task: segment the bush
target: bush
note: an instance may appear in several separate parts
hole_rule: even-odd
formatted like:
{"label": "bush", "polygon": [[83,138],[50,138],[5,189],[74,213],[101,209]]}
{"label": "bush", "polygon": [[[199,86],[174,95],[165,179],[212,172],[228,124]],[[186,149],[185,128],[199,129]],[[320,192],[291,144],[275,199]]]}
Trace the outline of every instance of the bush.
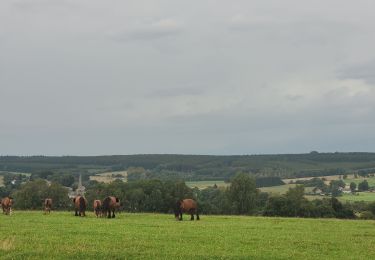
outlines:
{"label": "bush", "polygon": [[361,212],[360,217],[360,219],[364,219],[366,220],[371,219],[375,219],[375,215],[370,211],[363,211],[365,212]]}

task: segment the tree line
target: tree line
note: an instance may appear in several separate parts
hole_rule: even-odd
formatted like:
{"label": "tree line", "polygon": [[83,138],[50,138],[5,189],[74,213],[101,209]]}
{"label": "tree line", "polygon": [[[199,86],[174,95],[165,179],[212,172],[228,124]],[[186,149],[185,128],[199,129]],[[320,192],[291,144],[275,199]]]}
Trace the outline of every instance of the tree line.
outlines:
{"label": "tree line", "polygon": [[[116,181],[108,184],[91,181],[87,187],[85,195],[89,202],[89,210],[92,206],[91,202],[95,199],[103,199],[107,196],[112,195],[121,199],[122,209],[128,212],[148,212],[171,213],[177,200],[184,198],[192,198],[198,201],[200,214],[248,215],[293,217],[346,218],[356,218],[354,212],[359,210],[350,204],[343,204],[334,197],[327,199],[307,200],[304,196],[304,185],[298,185],[294,188],[290,188],[286,194],[276,196],[260,191],[257,187],[255,178],[248,174],[240,173],[232,179],[229,187],[224,189],[215,187],[210,187],[202,190],[187,187],[185,182],[173,180],[168,181],[148,179],[128,182]],[[55,182],[48,183],[41,179],[35,179],[19,186],[12,194],[14,201],[14,207],[20,209],[41,209],[43,199],[50,197],[54,202],[54,209],[66,210],[71,208],[72,204],[68,197],[68,190],[60,184]],[[365,212],[365,218],[372,218],[375,214],[375,203],[362,205],[360,211]]]}
{"label": "tree line", "polygon": [[[158,155],[127,155],[105,156],[64,156],[60,157],[42,156],[0,156],[0,171],[17,171],[35,173],[39,171],[56,171],[68,173],[87,173],[93,170],[111,171],[126,170],[132,167],[144,169],[143,176],[149,179],[182,179],[186,181],[211,180],[229,180],[235,176],[237,172],[246,172],[258,177],[267,177],[276,176],[284,178],[295,177],[308,177],[328,175],[341,175],[349,173],[367,174],[375,172],[375,153],[324,153],[313,152],[304,154],[253,155],[229,156],[185,155],[162,154]],[[137,178],[137,174],[132,177]]]}

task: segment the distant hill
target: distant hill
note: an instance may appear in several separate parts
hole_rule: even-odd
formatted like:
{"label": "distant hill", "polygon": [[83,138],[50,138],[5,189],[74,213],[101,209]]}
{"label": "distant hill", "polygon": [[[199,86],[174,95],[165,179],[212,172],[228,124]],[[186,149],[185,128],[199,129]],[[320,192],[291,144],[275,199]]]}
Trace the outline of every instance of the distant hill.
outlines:
{"label": "distant hill", "polygon": [[186,180],[225,180],[229,179],[238,172],[246,172],[265,177],[276,176],[284,178],[335,175],[357,172],[363,170],[370,172],[375,172],[375,153],[324,153],[313,152],[306,154],[251,155],[218,156],[206,155],[189,155],[161,154],[94,156],[63,156],[59,157],[45,156],[0,156],[0,171],[13,171],[30,172],[51,171],[93,174],[108,171],[115,171],[126,170],[130,167],[137,167],[144,170],[143,178],[159,178],[163,179],[174,178],[180,178]]}

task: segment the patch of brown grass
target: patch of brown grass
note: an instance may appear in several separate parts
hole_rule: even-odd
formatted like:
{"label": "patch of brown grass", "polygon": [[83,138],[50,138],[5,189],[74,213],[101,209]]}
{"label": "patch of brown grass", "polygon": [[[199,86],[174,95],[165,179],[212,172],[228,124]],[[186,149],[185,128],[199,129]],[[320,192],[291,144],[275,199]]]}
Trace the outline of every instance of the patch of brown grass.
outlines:
{"label": "patch of brown grass", "polygon": [[15,249],[15,237],[13,236],[14,237],[10,237],[3,240],[0,240],[0,250],[7,251],[9,251]]}

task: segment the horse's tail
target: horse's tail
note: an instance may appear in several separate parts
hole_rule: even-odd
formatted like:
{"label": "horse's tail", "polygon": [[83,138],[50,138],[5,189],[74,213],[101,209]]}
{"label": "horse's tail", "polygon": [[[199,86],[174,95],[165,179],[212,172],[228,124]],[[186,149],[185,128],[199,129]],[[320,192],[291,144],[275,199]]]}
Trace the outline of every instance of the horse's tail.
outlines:
{"label": "horse's tail", "polygon": [[110,197],[106,197],[103,201],[102,206],[102,210],[104,211],[109,210],[111,201],[111,198]]}
{"label": "horse's tail", "polygon": [[82,212],[86,210],[86,203],[84,198],[82,197],[79,198],[79,203],[80,211]]}
{"label": "horse's tail", "polygon": [[118,197],[115,197],[116,203],[119,203],[120,201]]}

